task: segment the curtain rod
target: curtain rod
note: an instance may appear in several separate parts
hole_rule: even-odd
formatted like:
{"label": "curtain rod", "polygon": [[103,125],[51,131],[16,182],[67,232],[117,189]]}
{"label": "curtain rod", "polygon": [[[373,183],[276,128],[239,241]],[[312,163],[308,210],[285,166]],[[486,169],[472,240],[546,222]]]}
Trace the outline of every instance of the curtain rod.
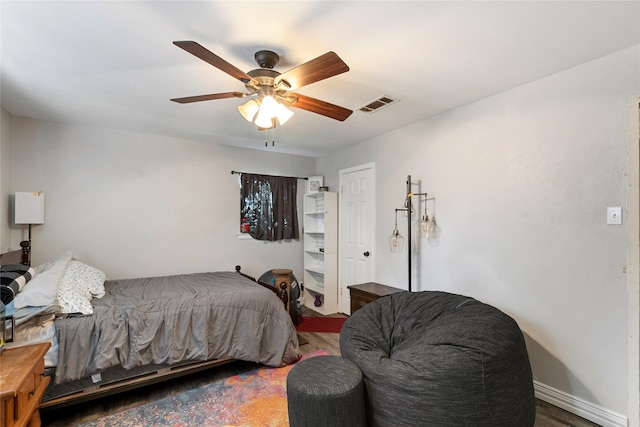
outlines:
{"label": "curtain rod", "polygon": [[[293,178],[297,179],[308,180],[308,178],[306,177],[294,177],[280,176],[278,177],[287,178]],[[239,174],[237,175],[246,174],[250,174],[246,172],[233,171],[232,169],[231,174]],[[275,175],[258,174],[254,174],[257,175],[273,176]]]}

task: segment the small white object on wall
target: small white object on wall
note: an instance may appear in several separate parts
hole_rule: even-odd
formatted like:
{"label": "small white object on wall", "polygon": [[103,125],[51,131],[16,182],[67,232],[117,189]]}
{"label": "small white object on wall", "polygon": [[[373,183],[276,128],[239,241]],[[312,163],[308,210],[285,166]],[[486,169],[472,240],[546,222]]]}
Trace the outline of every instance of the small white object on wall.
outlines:
{"label": "small white object on wall", "polygon": [[618,225],[622,224],[622,208],[620,207],[608,207],[607,210],[607,224],[610,225]]}

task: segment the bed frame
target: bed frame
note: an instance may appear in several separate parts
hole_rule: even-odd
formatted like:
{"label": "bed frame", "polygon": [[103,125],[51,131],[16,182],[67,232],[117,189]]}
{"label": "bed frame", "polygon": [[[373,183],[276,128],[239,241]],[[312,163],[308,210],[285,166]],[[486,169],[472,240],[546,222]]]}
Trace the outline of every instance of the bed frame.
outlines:
{"label": "bed frame", "polygon": [[288,303],[291,301],[290,294],[291,285],[290,280],[291,270],[285,269],[276,269],[272,270],[277,282],[275,286],[261,281],[249,275],[242,273],[240,265],[236,265],[235,268],[236,272],[249,279],[274,292],[283,303],[285,308],[290,315],[294,324],[297,325],[300,319],[296,310],[291,310],[291,305]]}
{"label": "bed frame", "polygon": [[[232,359],[216,359],[208,361],[187,362],[171,365],[153,365],[141,367],[133,372],[127,374],[127,377],[111,380],[106,380],[98,384],[86,386],[79,390],[75,390],[43,401],[40,406],[40,410],[50,410],[76,404],[157,383],[195,373],[236,361]],[[297,324],[297,310],[289,310],[289,288],[290,284],[288,278],[284,280],[277,276],[279,282],[277,286],[262,282],[249,275],[241,272],[241,268],[238,264],[235,268],[237,273],[249,279],[274,292],[283,303],[288,312],[292,315],[292,320]],[[13,264],[22,264],[29,265],[30,257],[29,247],[22,246],[22,249],[0,254],[0,265]],[[50,367],[50,371],[44,374],[51,374],[56,370]],[[121,374],[125,370],[119,367]]]}
{"label": "bed frame", "polygon": [[27,245],[22,247],[27,249],[23,250],[16,250],[0,254],[0,265],[13,264],[17,264],[30,265],[30,251],[28,247],[28,242],[25,241]]}

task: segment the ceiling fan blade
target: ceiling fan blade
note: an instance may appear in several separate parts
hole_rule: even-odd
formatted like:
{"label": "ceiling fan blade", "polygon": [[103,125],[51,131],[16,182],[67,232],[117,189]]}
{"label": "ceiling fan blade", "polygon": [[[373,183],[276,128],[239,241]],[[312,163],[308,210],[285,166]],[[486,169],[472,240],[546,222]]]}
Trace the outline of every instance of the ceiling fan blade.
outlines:
{"label": "ceiling fan blade", "polygon": [[236,97],[240,99],[248,95],[242,92],[227,92],[225,93],[220,93],[203,95],[186,97],[176,98],[170,99],[172,101],[183,104],[187,103],[203,101],[219,99],[230,98]]}
{"label": "ceiling fan blade", "polygon": [[307,96],[295,93],[286,95],[288,97],[297,98],[297,101],[291,102],[285,98],[285,102],[290,106],[302,109],[341,121],[346,120],[353,112],[352,110]]}
{"label": "ceiling fan blade", "polygon": [[231,64],[210,51],[196,42],[192,41],[175,41],[172,43],[181,48],[208,63],[246,84],[250,82],[255,85],[258,85],[258,81],[254,79],[246,73]]}
{"label": "ceiling fan blade", "polygon": [[314,83],[333,76],[349,71],[349,68],[335,52],[328,52],[318,57],[300,65],[276,77],[275,82],[276,87],[282,81],[287,83],[290,90],[294,90],[309,84]]}

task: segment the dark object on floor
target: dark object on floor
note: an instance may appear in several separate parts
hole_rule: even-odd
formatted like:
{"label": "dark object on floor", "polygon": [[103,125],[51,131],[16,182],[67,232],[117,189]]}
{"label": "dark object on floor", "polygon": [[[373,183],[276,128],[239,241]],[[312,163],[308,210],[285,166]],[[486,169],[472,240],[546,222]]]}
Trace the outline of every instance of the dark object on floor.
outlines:
{"label": "dark object on floor", "polygon": [[312,316],[306,317],[302,316],[300,321],[296,326],[296,330],[299,332],[334,333],[339,333],[347,317],[330,317]]}
{"label": "dark object on floor", "polygon": [[319,356],[304,360],[296,364],[287,376],[287,390],[288,410],[290,427],[365,427],[364,391],[361,370],[352,362],[337,356]]}
{"label": "dark object on floor", "polygon": [[428,291],[396,294],[376,300],[354,313],[343,326],[340,337],[340,347],[342,356],[354,362],[362,370],[365,387],[367,424],[373,426],[427,425],[432,426],[472,425],[477,426],[533,426],[535,421],[535,402],[531,369],[522,332],[515,321],[500,310],[469,297],[441,292]]}

